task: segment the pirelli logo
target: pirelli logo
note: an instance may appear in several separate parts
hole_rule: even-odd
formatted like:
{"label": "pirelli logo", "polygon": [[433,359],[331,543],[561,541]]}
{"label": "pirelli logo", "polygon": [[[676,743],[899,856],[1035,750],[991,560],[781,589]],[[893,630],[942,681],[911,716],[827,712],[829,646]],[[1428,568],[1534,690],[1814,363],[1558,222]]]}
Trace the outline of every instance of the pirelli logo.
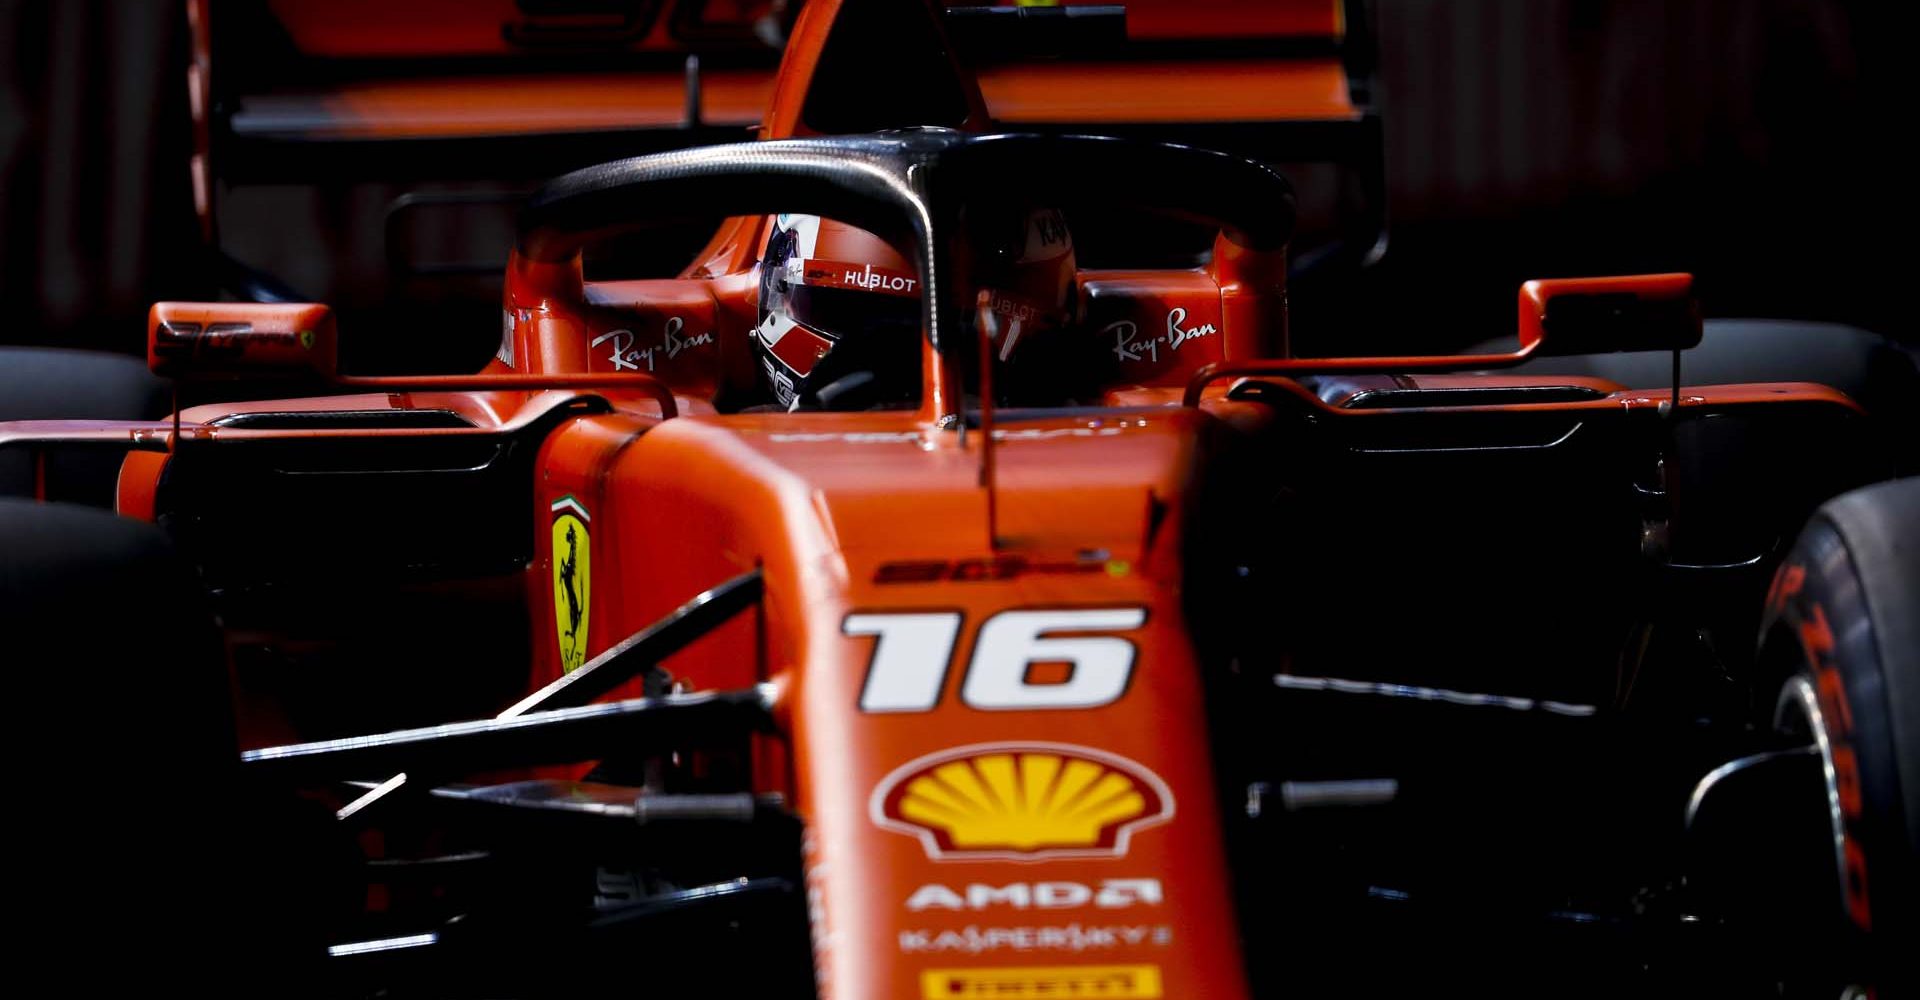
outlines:
{"label": "pirelli logo", "polygon": [[922,1000],[1065,1000],[1069,998],[1097,998],[1101,1000],[1159,1000],[1163,995],[1158,965],[1115,965],[1000,968],[933,969],[921,972]]}

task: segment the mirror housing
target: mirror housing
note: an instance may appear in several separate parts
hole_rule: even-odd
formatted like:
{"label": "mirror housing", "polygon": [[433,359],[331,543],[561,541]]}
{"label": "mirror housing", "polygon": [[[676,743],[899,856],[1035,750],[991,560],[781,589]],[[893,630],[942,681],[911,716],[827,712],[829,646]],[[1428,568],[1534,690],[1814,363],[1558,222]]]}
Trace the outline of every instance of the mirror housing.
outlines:
{"label": "mirror housing", "polygon": [[1694,347],[1701,341],[1702,327],[1691,273],[1671,273],[1587,278],[1531,280],[1522,285],[1519,295],[1518,331],[1520,347],[1535,355],[1554,356],[1631,351],[1671,351]]}
{"label": "mirror housing", "polygon": [[330,379],[338,374],[338,348],[335,321],[328,305],[309,303],[224,303],[160,302],[149,311],[148,365],[155,374],[182,379],[227,379],[260,378]]}

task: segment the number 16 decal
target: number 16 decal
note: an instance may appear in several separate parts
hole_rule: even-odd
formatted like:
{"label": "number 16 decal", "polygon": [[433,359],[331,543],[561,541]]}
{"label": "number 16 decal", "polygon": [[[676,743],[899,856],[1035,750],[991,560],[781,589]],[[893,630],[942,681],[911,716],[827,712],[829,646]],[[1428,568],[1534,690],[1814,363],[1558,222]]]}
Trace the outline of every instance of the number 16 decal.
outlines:
{"label": "number 16 decal", "polygon": [[[1098,609],[1010,610],[994,614],[980,627],[961,689],[961,700],[970,707],[987,710],[1086,709],[1113,703],[1127,690],[1136,657],[1134,642],[1115,635],[1081,634],[1054,637],[1048,633],[1088,633],[1132,630],[1145,623],[1146,609],[1139,607]],[[852,613],[843,620],[843,635],[876,637],[859,706],[866,712],[928,712],[938,703],[963,621],[959,612]],[[1030,667],[1044,663],[1064,663],[1068,668],[1064,681],[1036,684],[1029,679]]]}

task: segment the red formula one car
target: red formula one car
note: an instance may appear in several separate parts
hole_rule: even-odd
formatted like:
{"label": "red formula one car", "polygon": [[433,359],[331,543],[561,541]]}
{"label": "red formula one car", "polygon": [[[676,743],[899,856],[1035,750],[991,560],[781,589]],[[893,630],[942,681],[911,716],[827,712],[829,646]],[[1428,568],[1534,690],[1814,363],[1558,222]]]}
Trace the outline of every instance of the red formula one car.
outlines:
{"label": "red formula one car", "polygon": [[[1500,374],[1536,356],[1691,347],[1702,327],[1686,274],[1533,281],[1519,291],[1517,352],[1463,356],[1296,358],[1287,349],[1287,292],[1295,196],[1281,173],[1243,157],[1152,141],[996,129],[931,6],[812,0],[795,23],[759,140],[641,156],[567,173],[527,202],[508,264],[497,356],[478,374],[343,376],[334,314],[318,303],[159,303],[151,311],[149,365],[193,388],[227,376],[225,396],[153,422],[27,421],[0,424],[0,446],[31,457],[36,492],[58,499],[63,456],[91,449],[117,462],[116,517],[59,504],[0,506],[6,604],[39,663],[25,701],[54,715],[85,783],[52,805],[23,892],[50,924],[87,933],[35,941],[41,956],[120,954],[87,976],[191,974],[215,990],[406,995],[649,993],[833,998],[1252,997],[1309,991],[1894,996],[1913,986],[1920,735],[1920,485],[1907,452],[1842,392],[1806,382],[1626,389],[1597,378]],[[1211,243],[1193,267],[1080,268],[1078,233],[1133,218],[1203,232]],[[595,252],[694,219],[729,219],[678,278],[587,281]],[[859,53],[911,53],[912,80],[871,81]],[[100,707],[65,721],[76,692]]]}

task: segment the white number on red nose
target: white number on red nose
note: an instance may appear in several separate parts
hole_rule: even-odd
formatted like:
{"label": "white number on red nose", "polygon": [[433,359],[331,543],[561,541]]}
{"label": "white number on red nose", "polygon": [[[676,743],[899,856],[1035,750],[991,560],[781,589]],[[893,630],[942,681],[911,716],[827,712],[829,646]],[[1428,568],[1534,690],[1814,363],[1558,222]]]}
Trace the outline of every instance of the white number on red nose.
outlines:
{"label": "white number on red nose", "polygon": [[843,622],[843,635],[877,637],[859,707],[868,712],[912,712],[929,710],[938,700],[962,619],[959,612],[884,614],[850,614]]}
{"label": "white number on red nose", "polygon": [[[1136,648],[1130,640],[1111,635],[1084,635],[1049,637],[1046,633],[1127,630],[1139,627],[1146,620],[1143,608],[1084,610],[1005,611],[994,616],[981,627],[962,692],[963,703],[982,709],[1090,708],[1114,702],[1126,691],[1132,671]],[[1028,674],[1034,664],[1060,662],[1070,665],[1065,680],[1055,683],[1031,683]]]}
{"label": "white number on red nose", "polygon": [[[1015,610],[996,613],[981,626],[962,686],[962,702],[976,709],[1002,710],[1095,708],[1119,700],[1129,685],[1136,656],[1135,643],[1116,635],[1085,634],[1132,630],[1145,623],[1146,609],[1136,608]],[[845,635],[877,637],[859,707],[868,712],[915,712],[931,710],[939,701],[961,624],[958,612],[864,613],[848,615],[841,629]],[[1036,664],[1065,664],[1064,679],[1037,683],[1029,674]]]}

